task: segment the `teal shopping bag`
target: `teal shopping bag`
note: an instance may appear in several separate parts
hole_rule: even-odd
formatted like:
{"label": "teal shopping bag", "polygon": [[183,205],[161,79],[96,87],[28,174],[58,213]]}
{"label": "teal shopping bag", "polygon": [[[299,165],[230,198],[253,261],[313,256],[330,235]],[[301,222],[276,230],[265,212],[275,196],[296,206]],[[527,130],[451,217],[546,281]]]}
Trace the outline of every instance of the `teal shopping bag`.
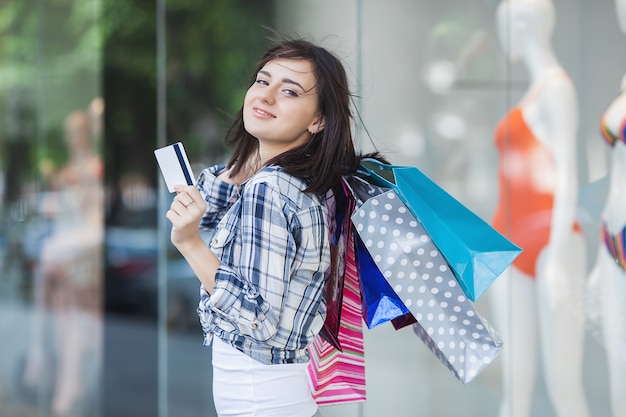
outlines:
{"label": "teal shopping bag", "polygon": [[370,182],[376,185],[393,189],[420,223],[444,256],[467,297],[475,302],[496,279],[513,261],[521,253],[522,249],[508,240],[490,225],[462,204],[415,167],[409,166],[396,166],[385,164],[373,159],[365,159],[361,162],[360,173]]}

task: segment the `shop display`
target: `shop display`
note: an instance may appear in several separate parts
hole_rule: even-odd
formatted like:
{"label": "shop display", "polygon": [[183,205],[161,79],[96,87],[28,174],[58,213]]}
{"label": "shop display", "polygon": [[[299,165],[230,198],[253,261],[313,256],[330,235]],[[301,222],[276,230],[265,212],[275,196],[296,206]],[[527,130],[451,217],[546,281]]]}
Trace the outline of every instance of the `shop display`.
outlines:
{"label": "shop display", "polygon": [[[589,279],[590,285],[600,287],[598,302],[600,309],[599,315],[602,326],[603,344],[606,352],[612,413],[613,417],[622,417],[626,416],[626,350],[626,194],[623,189],[626,179],[626,74],[622,81],[621,92],[608,107],[602,117],[600,127],[603,136],[610,147],[609,191],[601,217],[600,245],[596,262]],[[626,0],[615,0],[618,19],[622,32],[626,33]]]}
{"label": "shop display", "polygon": [[500,157],[499,178],[499,202],[493,221],[494,226],[524,250],[514,263],[505,279],[496,282],[497,291],[494,298],[495,317],[504,321],[495,324],[502,329],[507,365],[503,371],[505,386],[500,416],[517,417],[530,417],[537,370],[537,351],[543,363],[548,395],[558,417],[588,417],[589,413],[582,382],[584,331],[583,311],[573,312],[571,298],[583,293],[585,278],[585,240],[576,221],[577,179],[576,141],[578,114],[575,87],[550,46],[555,20],[554,6],[550,0],[503,0],[497,9],[497,23],[502,46],[512,61],[522,61],[529,74],[530,84],[524,96],[501,121],[495,132],[496,144]]}

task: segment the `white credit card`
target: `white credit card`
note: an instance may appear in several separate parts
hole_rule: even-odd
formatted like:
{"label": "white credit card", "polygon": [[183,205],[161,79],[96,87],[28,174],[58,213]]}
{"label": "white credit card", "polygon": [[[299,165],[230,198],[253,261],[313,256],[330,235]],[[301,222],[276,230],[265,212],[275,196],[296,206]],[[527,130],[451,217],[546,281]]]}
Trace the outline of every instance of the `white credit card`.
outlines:
{"label": "white credit card", "polygon": [[195,185],[195,179],[189,162],[182,143],[178,142],[162,148],[156,149],[154,153],[167,186],[170,192],[175,192],[174,185]]}

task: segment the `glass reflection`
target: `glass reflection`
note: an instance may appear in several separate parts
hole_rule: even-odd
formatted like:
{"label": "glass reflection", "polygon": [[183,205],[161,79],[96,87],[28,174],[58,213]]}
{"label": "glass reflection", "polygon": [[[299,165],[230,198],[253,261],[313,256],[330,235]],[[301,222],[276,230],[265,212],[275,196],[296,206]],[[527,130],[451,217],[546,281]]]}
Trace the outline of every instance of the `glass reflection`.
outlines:
{"label": "glass reflection", "polygon": [[[156,169],[150,154],[156,146],[155,81],[155,0],[0,0],[0,280],[0,416],[71,414],[76,415],[157,416],[157,291],[168,292],[163,316],[167,322],[167,415],[190,416],[212,413],[208,352],[201,346],[196,313],[197,285],[186,264],[170,249],[167,255],[167,286],[157,289],[157,244],[169,231],[157,229]],[[166,0],[167,69],[167,141],[184,140],[195,166],[206,166],[227,158],[220,142],[226,123],[241,101],[242,70],[250,68],[248,57],[259,55],[266,33],[261,25],[275,25],[284,32],[305,34],[336,46],[358,77],[359,110],[377,145],[398,164],[416,164],[486,218],[497,204],[497,152],[491,139],[499,118],[527,85],[523,66],[510,66],[495,43],[494,13],[499,0],[398,0],[393,4],[364,0],[296,1],[237,1]],[[390,381],[394,381],[392,412],[435,416],[465,413],[496,414],[502,393],[501,368],[495,365],[469,387],[457,387],[410,335],[406,338],[389,328],[367,333],[369,400],[363,405],[321,410],[325,416],[389,415]],[[587,160],[592,180],[605,175],[605,152],[615,158],[618,146],[609,151],[599,144],[598,119],[614,95],[626,58],[597,46],[622,39],[612,0],[588,2],[554,2],[559,16],[554,46],[578,86],[582,139],[589,143],[578,161]],[[593,415],[609,415],[609,386],[619,393],[619,376],[608,384],[605,355],[618,376],[620,360],[606,341],[585,344],[585,385]],[[596,332],[610,338],[623,323],[609,306],[620,305],[624,293],[597,283],[595,304]],[[587,193],[580,203],[598,207],[585,236],[593,252],[589,264],[614,266],[599,236],[600,210],[606,196]],[[533,410],[548,416],[552,407],[540,377],[533,395]],[[101,148],[106,159],[106,188],[88,160],[97,161]],[[102,283],[106,282],[107,322],[106,345],[102,345]],[[89,124],[91,153],[79,151]],[[100,374],[102,348],[111,366]],[[97,405],[101,387],[106,386],[103,412]],[[106,215],[106,235],[94,220]],[[95,266],[104,262],[106,281]],[[108,110],[103,124],[104,102],[97,97],[105,96]],[[189,379],[189,372],[200,374],[200,382]],[[99,253],[105,235],[106,257]],[[100,212],[90,205],[99,199]],[[612,234],[623,225],[612,224]],[[516,160],[511,154],[500,161]]]}
{"label": "glass reflection", "polygon": [[[90,395],[89,388],[93,388],[101,357],[102,321],[101,311],[102,259],[101,247],[103,238],[102,187],[103,163],[95,148],[94,135],[97,131],[97,126],[92,125],[92,120],[96,123],[102,114],[95,114],[92,118],[86,110],[76,110],[68,114],[64,123],[65,142],[69,158],[64,165],[50,173],[48,189],[40,202],[40,214],[47,218],[50,230],[40,243],[39,256],[34,263],[34,313],[31,338],[23,376],[23,383],[27,388],[34,389],[43,381],[44,364],[51,361],[55,364],[54,375],[50,389],[50,411],[56,415],[64,415],[75,409],[81,400]],[[53,358],[48,357],[47,349],[55,353]]]}
{"label": "glass reflection", "polygon": [[100,92],[100,36],[98,20],[101,0],[38,2],[0,1],[0,86],[0,207],[0,416],[47,415],[66,416],[97,415],[99,396],[102,349],[102,309],[103,175],[103,163],[99,153],[104,105]]}
{"label": "glass reflection", "polygon": [[[165,12],[167,25],[166,32],[167,54],[165,58],[167,67],[166,96],[167,117],[164,136],[167,144],[182,140],[196,175],[205,167],[227,161],[230,153],[223,145],[223,137],[231,122],[233,116],[240,108],[247,86],[251,62],[265,50],[271,33],[265,27],[271,27],[275,12],[275,1],[236,0],[209,2],[202,0],[167,0]],[[165,269],[167,300],[160,315],[166,322],[165,347],[168,353],[165,365],[168,376],[166,393],[167,414],[173,416],[215,415],[211,390],[211,349],[202,346],[200,325],[196,311],[199,299],[199,282],[187,263],[170,243],[168,226],[158,231],[158,238],[166,241],[167,265]],[[152,172],[160,177],[155,163]],[[167,195],[167,208],[173,196]],[[146,155],[151,154],[152,149],[146,149]],[[188,375],[194,375],[191,383]]]}

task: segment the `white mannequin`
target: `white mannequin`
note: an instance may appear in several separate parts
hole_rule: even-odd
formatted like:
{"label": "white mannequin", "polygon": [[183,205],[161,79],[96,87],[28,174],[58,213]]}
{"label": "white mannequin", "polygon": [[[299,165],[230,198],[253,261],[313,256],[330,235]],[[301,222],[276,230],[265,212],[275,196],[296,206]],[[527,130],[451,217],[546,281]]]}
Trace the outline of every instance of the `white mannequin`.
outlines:
{"label": "white mannequin", "polygon": [[[597,260],[590,277],[590,283],[600,281],[601,293],[600,299],[604,341],[607,355],[610,386],[611,404],[614,417],[626,417],[626,272],[617,265],[601,240]],[[609,186],[609,191],[602,215],[602,219],[611,233],[619,233],[626,225],[626,156],[626,144],[619,141],[611,149],[611,164]],[[618,134],[626,115],[626,74],[622,81],[620,95],[610,104],[605,114],[605,127],[614,134]],[[626,0],[616,0],[616,10],[621,30],[626,34]]]}
{"label": "white mannequin", "polygon": [[[574,230],[577,195],[576,137],[578,119],[576,96],[573,84],[561,66],[551,47],[551,39],[555,18],[554,7],[550,0],[503,0],[497,9],[497,22],[502,47],[512,61],[522,60],[530,76],[530,86],[524,98],[517,107],[521,110],[525,123],[534,136],[548,151],[552,160],[539,167],[538,187],[548,188],[553,195],[549,239],[534,262],[535,276],[530,276],[514,265],[493,285],[492,302],[504,342],[503,356],[504,364],[503,380],[504,390],[500,413],[501,417],[530,417],[537,367],[537,351],[542,361],[548,394],[558,417],[589,417],[589,412],[582,385],[582,361],[584,337],[583,302],[572,302],[572,297],[583,293],[586,263],[584,237]],[[527,164],[533,161],[533,170],[537,162],[526,159],[519,163]],[[573,312],[580,305],[581,312]]]}

